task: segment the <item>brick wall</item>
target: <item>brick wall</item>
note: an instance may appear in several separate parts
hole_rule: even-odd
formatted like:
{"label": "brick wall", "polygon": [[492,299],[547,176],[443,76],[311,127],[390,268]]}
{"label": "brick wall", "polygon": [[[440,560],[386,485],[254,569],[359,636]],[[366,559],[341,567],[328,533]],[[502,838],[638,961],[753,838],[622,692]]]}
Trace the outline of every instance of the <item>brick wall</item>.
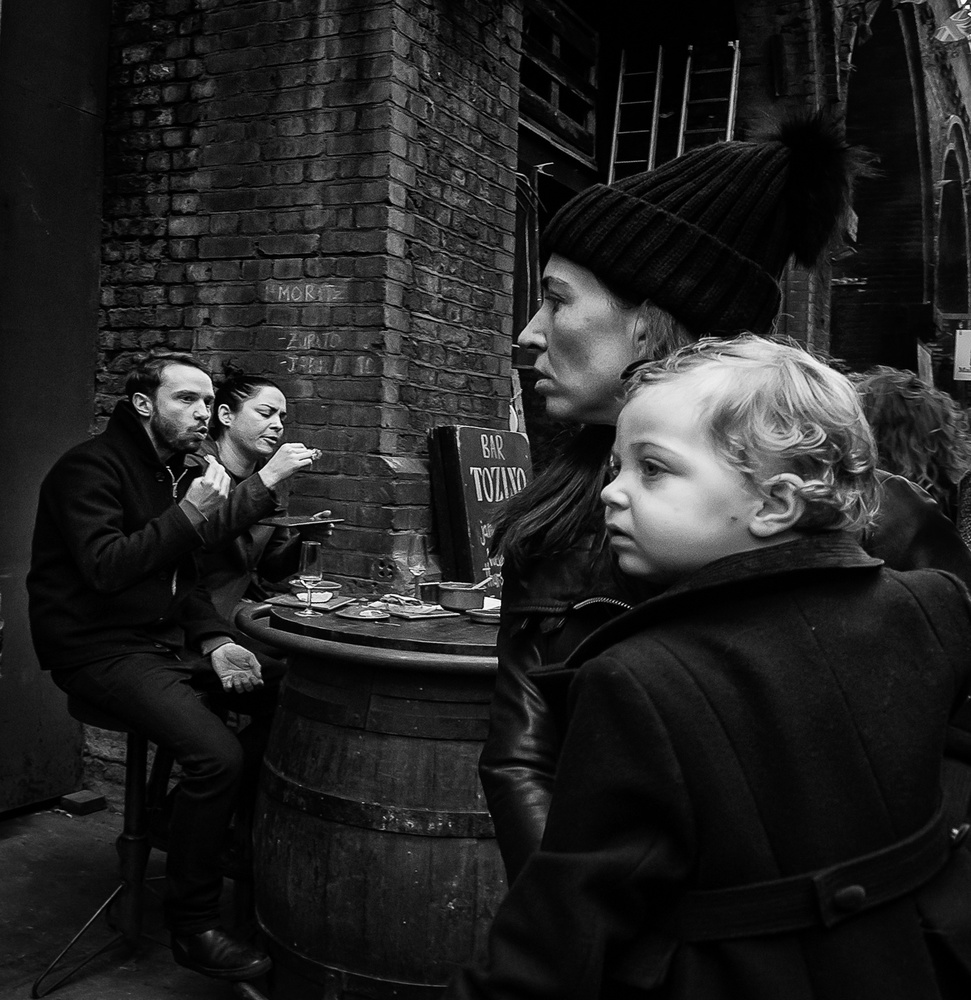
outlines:
{"label": "brick wall", "polygon": [[150,0],[115,3],[109,88],[101,331],[95,422],[111,411],[134,351],[160,347],[194,351],[219,369],[224,359],[278,380],[291,403],[288,437],[322,449],[323,458],[296,482],[291,505],[298,513],[329,507],[348,520],[332,537],[329,572],[361,590],[384,590],[402,577],[401,559],[408,533],[431,529],[425,434],[435,423],[473,423],[502,428],[508,419],[519,32],[519,5],[492,0],[454,4],[444,0]]}

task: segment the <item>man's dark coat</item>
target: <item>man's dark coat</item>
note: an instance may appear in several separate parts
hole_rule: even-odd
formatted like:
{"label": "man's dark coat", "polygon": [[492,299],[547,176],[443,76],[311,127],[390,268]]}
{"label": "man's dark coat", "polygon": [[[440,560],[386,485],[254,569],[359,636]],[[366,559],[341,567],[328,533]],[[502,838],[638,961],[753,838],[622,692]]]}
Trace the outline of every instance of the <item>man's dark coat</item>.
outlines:
{"label": "man's dark coat", "polygon": [[[72,448],[56,462],[42,484],[34,533],[31,570],[27,578],[31,630],[40,665],[45,669],[63,669],[136,652],[158,652],[160,648],[180,648],[184,643],[197,650],[206,637],[234,635],[227,622],[217,614],[205,590],[199,586],[195,555],[203,539],[179,504],[192,482],[205,468],[194,456],[175,455],[163,464],[137,413],[126,399],[117,404],[103,433]],[[254,476],[246,485],[255,494],[245,514],[254,519],[275,509],[274,499]]]}

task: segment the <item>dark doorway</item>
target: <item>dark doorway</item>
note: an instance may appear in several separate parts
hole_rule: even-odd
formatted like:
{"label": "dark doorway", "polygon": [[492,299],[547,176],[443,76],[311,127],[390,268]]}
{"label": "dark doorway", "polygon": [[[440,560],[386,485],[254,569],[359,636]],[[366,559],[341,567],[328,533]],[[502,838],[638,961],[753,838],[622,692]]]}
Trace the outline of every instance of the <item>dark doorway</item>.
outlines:
{"label": "dark doorway", "polygon": [[25,583],[39,483],[51,464],[67,447],[85,438],[91,420],[97,331],[105,77],[110,3],[106,0],[55,0],[40,6],[33,0],[3,0],[0,21],[0,332],[0,455],[5,497],[0,528],[0,589],[5,629],[0,676],[0,812],[23,807],[78,788],[81,764],[79,725],[66,714],[63,695],[36,665],[27,623]]}
{"label": "dark doorway", "polygon": [[840,259],[833,265],[832,319],[832,352],[857,370],[876,364],[916,370],[916,343],[933,335],[933,319],[927,295],[924,194],[927,178],[922,176],[921,143],[927,143],[926,130],[916,119],[915,107],[923,102],[923,94],[915,98],[908,60],[908,34],[914,34],[913,14],[909,7],[902,15],[882,7],[871,22],[872,36],[853,50],[853,70],[847,87],[847,138],[877,154],[880,175],[860,182],[854,202],[859,219],[854,255]]}

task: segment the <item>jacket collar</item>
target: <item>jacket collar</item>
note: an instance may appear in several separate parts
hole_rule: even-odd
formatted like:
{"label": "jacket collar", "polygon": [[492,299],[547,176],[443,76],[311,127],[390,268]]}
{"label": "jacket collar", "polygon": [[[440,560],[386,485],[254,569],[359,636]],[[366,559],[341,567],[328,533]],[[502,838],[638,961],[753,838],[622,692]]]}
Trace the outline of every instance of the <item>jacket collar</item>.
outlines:
{"label": "jacket collar", "polygon": [[[211,437],[207,437],[198,452],[186,456],[186,465],[197,464],[205,467],[207,456],[221,462],[217,442]],[[235,485],[247,480],[248,476],[238,476],[227,467],[223,466]],[[267,460],[259,460],[253,472],[257,472],[265,466]]]}
{"label": "jacket collar", "polygon": [[166,463],[162,461],[146,429],[143,421],[128,399],[122,399],[116,405],[108,421],[105,431],[106,436],[116,441],[123,441],[133,448],[138,458],[155,469],[167,467],[177,474],[186,466],[199,463],[197,456],[174,453]]}
{"label": "jacket collar", "polygon": [[884,561],[867,555],[852,536],[843,532],[828,532],[802,536],[790,542],[735,554],[712,562],[669,588],[659,595],[614,618],[591,635],[575,650],[564,666],[572,670],[607,647],[659,621],[668,621],[684,610],[696,610],[699,605],[712,600],[715,595],[730,588],[733,597],[769,584],[773,590],[786,586],[786,581],[846,572],[874,572]]}
{"label": "jacket collar", "polygon": [[882,565],[882,560],[867,555],[854,538],[844,532],[820,532],[800,536],[792,541],[743,552],[721,558],[703,567],[665,591],[658,599],[730,584],[735,585],[753,579],[836,569],[874,568]]}
{"label": "jacket collar", "polygon": [[[206,457],[212,457],[218,461],[219,457],[217,448],[212,438],[207,436],[204,440],[198,452],[187,454],[185,460],[187,465],[198,465],[203,468],[206,464]],[[235,483],[237,479],[227,470],[228,474]]]}
{"label": "jacket collar", "polygon": [[537,562],[527,577],[521,578],[508,569],[503,574],[503,608],[514,613],[538,613],[561,616],[584,602],[604,600],[628,606],[638,604],[657,592],[657,588],[620,573],[610,551],[605,532],[587,534],[567,551],[558,553]]}

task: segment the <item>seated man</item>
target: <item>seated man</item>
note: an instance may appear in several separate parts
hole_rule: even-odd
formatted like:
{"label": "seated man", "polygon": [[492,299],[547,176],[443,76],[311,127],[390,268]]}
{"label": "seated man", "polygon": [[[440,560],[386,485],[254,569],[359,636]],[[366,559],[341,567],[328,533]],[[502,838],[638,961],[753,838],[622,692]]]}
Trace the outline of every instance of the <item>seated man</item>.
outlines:
{"label": "seated man", "polygon": [[[256,948],[233,939],[219,926],[220,854],[246,776],[256,774],[276,699],[276,689],[264,680],[257,657],[237,643],[233,630],[216,612],[206,591],[198,583],[194,552],[202,544],[201,525],[224,508],[230,479],[218,462],[186,461],[204,442],[214,392],[210,376],[191,355],[172,354],[148,358],[135,367],[103,433],[72,448],[57,461],[41,486],[28,585],[31,632],[40,663],[64,691],[110,712],[174,755],[184,773],[175,798],[169,832],[164,909],[176,962],[204,974],[225,979],[250,979],[269,969],[270,959]],[[256,476],[238,488],[250,491],[237,506],[238,516],[252,522],[276,508],[275,497]],[[225,726],[218,712],[227,707],[254,720],[237,736]]]}

